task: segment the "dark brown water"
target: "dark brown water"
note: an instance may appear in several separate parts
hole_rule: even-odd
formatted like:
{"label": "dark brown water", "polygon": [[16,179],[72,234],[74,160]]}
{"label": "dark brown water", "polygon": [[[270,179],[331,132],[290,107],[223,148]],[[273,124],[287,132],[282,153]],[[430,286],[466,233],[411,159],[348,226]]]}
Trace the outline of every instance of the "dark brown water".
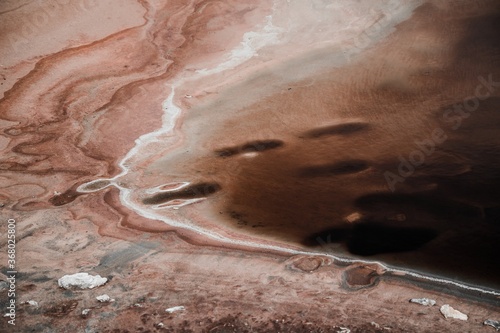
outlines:
{"label": "dark brown water", "polygon": [[[228,116],[227,120],[207,125],[199,120],[205,110],[193,110],[187,117],[184,126],[192,133],[199,133],[199,145],[207,148],[206,154],[188,167],[213,189],[202,194],[212,200],[220,218],[219,222],[239,231],[333,253],[380,260],[394,265],[500,290],[500,12],[498,3],[484,1],[472,6],[444,10],[430,4],[418,8],[412,18],[398,26],[396,32],[385,41],[343,68],[333,68],[308,80],[281,87],[278,92]],[[175,194],[180,197],[196,195],[194,187]],[[156,203],[166,198],[151,197],[144,203]],[[246,92],[243,85],[240,92],[244,96]]]}

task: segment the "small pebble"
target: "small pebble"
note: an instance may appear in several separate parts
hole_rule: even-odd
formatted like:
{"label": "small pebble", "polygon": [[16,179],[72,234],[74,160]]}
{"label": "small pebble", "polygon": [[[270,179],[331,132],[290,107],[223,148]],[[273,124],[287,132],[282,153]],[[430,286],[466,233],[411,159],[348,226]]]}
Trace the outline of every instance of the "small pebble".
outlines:
{"label": "small pebble", "polygon": [[500,331],[500,321],[498,321],[489,319],[483,322],[484,325],[490,326],[494,328],[498,331]]}
{"label": "small pebble", "polygon": [[37,304],[39,303],[33,300],[29,300],[24,303],[31,305],[32,306],[38,307],[39,304]]}
{"label": "small pebble", "polygon": [[339,333],[351,333],[351,330],[349,328],[341,327],[340,326],[340,330],[336,332]]}
{"label": "small pebble", "polygon": [[409,300],[411,301],[409,302],[419,304],[425,306],[434,306],[436,303],[436,301],[431,299],[425,298],[414,298]]}
{"label": "small pebble", "polygon": [[96,299],[100,302],[114,302],[115,300],[110,298],[110,296],[106,294],[102,294],[104,295],[97,296]]}
{"label": "small pebble", "polygon": [[186,309],[185,308],[184,306],[174,306],[176,307],[167,308],[164,312],[171,313],[178,311],[182,311]]}

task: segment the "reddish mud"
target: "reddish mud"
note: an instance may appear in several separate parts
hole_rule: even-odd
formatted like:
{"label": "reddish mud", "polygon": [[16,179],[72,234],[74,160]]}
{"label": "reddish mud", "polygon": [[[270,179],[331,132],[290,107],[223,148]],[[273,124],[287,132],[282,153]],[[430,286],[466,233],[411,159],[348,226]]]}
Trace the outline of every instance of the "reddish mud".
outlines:
{"label": "reddish mud", "polygon": [[[1,318],[0,331],[11,331],[13,318],[20,332],[486,332],[495,330],[482,324],[487,319],[499,320],[500,299],[499,224],[500,143],[498,137],[500,94],[500,8],[496,1],[386,1],[360,2],[310,1],[110,1],[25,1],[3,1],[0,5],[0,209],[2,218],[0,304],[3,312],[14,298],[17,315]],[[109,278],[107,285],[89,290],[63,290],[56,285],[60,276],[83,271]],[[14,267],[7,267],[7,229],[14,221],[16,232],[16,261]],[[443,318],[438,308],[446,303],[470,316],[467,322]],[[436,300],[438,305],[428,308],[408,301],[422,296]],[[15,268],[15,298],[8,296],[10,273]],[[102,304],[95,297],[106,293],[116,301]],[[177,306],[185,307],[171,313],[165,310]]]}

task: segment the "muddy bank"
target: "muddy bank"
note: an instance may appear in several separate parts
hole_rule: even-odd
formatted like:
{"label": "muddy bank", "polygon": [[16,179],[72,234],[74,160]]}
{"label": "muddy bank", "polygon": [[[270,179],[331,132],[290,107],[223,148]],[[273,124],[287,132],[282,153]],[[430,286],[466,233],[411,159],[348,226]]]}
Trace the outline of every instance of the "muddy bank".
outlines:
{"label": "muddy bank", "polygon": [[[499,158],[497,133],[500,72],[498,68],[498,5],[493,0],[461,5],[445,1],[382,1],[352,4],[329,1],[229,1],[132,1],[104,4],[76,0],[53,3],[4,1],[0,6],[2,24],[0,82],[1,215],[16,220],[18,327],[25,331],[49,332],[56,326],[60,331],[119,332],[330,331],[375,332],[489,330],[482,323],[498,314],[498,174]],[[94,290],[62,290],[56,285],[60,276],[83,271],[108,278],[107,284]],[[470,316],[466,323],[443,318],[438,308],[446,303]],[[437,307],[424,307],[408,301],[416,296],[436,299]],[[106,293],[116,301],[102,304],[95,298]],[[7,271],[2,270],[0,288],[6,293]],[[3,295],[0,304],[3,309],[9,300]]]}

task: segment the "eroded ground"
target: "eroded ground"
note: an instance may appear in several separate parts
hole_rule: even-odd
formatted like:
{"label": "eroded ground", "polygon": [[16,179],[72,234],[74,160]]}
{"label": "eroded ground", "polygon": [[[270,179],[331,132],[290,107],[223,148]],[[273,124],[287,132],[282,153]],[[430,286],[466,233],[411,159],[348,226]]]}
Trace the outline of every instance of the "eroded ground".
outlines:
{"label": "eroded ground", "polygon": [[[487,332],[495,329],[482,324],[487,319],[500,320],[499,195],[500,19],[500,8],[495,1],[216,1],[121,1],[104,3],[88,0],[66,1],[3,1],[0,5],[0,116],[2,249],[7,249],[7,219],[16,220],[16,329],[23,332],[349,332]],[[107,285],[90,290],[65,290],[57,286],[58,278],[80,271],[109,278]],[[446,303],[470,316],[467,321],[445,319],[438,308]],[[431,308],[408,302],[411,298],[434,298],[438,303]],[[8,307],[8,283],[2,282],[1,309]],[[3,281],[8,280],[7,251],[1,253]],[[115,302],[99,303],[94,297],[107,293]],[[164,310],[177,305],[185,309],[169,313]],[[5,317],[0,327],[12,330]],[[32,299],[39,305],[23,304]]]}

